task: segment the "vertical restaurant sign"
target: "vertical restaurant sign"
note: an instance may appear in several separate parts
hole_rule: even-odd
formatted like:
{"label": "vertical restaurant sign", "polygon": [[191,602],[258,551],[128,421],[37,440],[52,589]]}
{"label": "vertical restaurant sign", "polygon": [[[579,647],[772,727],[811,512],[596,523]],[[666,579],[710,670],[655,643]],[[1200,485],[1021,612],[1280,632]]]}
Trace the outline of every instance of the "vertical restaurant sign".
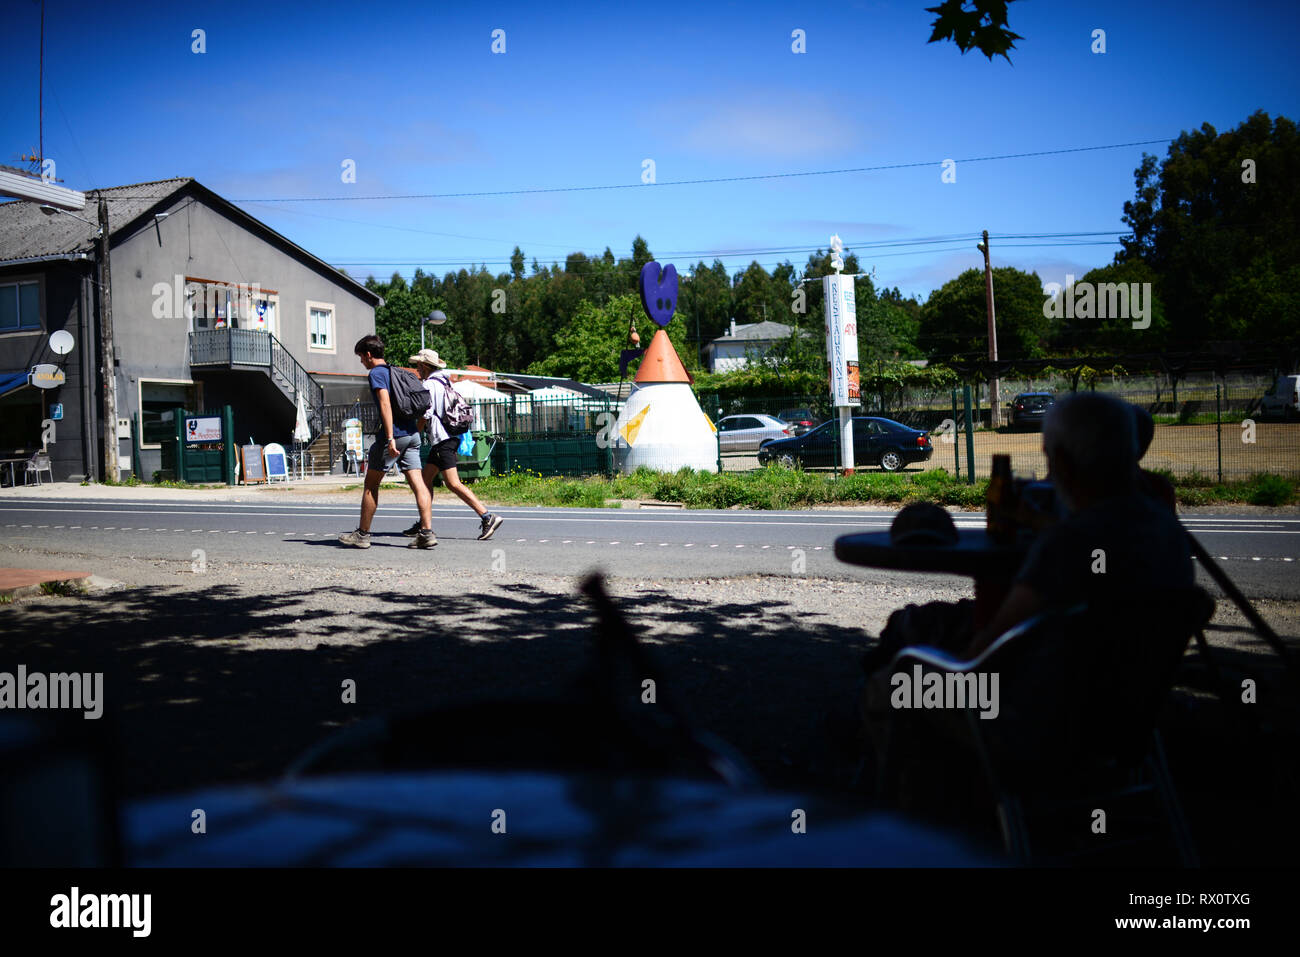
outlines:
{"label": "vertical restaurant sign", "polygon": [[839,407],[857,406],[861,405],[859,380],[854,277],[835,274],[823,277],[826,329],[827,355],[829,366],[830,394],[832,405]]}

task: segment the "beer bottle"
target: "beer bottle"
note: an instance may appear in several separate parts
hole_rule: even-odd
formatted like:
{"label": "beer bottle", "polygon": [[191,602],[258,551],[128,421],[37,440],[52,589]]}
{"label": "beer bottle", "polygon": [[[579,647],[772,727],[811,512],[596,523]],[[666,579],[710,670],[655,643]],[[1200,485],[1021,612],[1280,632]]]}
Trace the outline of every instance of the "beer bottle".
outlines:
{"label": "beer bottle", "polygon": [[995,454],[992,459],[992,471],[986,494],[986,533],[998,544],[1014,544],[1016,534],[1014,515],[1015,509],[1013,479],[1011,469],[1010,456],[1005,454]]}

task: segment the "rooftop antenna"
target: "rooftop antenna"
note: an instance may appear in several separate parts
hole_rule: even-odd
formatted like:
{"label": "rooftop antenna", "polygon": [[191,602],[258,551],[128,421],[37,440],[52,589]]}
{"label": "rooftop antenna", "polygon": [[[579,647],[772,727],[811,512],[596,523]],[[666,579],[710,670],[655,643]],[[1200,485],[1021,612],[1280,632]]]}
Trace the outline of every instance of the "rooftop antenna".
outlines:
{"label": "rooftop antenna", "polygon": [[38,142],[39,164],[43,171],[44,158],[43,149],[43,71],[45,0],[40,0],[41,4],[39,61],[38,94]]}

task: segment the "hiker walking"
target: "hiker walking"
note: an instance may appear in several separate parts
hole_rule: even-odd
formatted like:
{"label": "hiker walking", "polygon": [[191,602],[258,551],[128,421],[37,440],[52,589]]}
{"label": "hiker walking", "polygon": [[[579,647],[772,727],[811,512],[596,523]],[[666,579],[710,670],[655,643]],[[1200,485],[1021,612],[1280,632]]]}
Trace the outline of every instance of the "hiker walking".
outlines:
{"label": "hiker walking", "polygon": [[410,548],[431,548],[437,544],[431,525],[431,496],[420,474],[420,416],[426,407],[423,396],[414,398],[408,380],[414,380],[409,371],[390,368],[384,358],[384,343],[378,336],[368,335],[357,342],[353,350],[368,373],[368,381],[379,412],[380,431],[370,449],[361,505],[359,526],[356,530],[339,536],[339,541],[345,545],[360,548],[370,548],[370,528],[377,506],[379,486],[387,469],[396,462],[415,495],[420,516]]}
{"label": "hiker walking", "polygon": [[[416,370],[430,396],[431,402],[425,423],[432,448],[423,471],[423,478],[432,496],[433,482],[441,471],[446,486],[472,509],[480,517],[480,532],[477,540],[489,540],[503,522],[503,518],[487,511],[479,499],[459,478],[457,463],[460,438],[449,431],[447,423],[449,403],[463,402],[447,377],[439,372],[447,366],[435,350],[424,348],[408,360]],[[421,529],[418,521],[403,533],[415,537]]]}

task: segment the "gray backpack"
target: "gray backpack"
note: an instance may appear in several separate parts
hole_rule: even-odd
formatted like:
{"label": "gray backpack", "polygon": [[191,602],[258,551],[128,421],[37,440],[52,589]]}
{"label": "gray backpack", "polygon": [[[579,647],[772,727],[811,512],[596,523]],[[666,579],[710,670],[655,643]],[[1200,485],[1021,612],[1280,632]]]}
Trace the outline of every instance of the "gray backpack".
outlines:
{"label": "gray backpack", "polygon": [[420,379],[406,369],[395,367],[390,364],[388,368],[390,381],[389,392],[395,415],[407,419],[419,420],[430,409],[431,398]]}
{"label": "gray backpack", "polygon": [[439,417],[442,424],[450,436],[461,436],[471,429],[473,421],[473,409],[465,398],[450,383],[444,376],[437,376],[444,390],[444,400],[442,413]]}

